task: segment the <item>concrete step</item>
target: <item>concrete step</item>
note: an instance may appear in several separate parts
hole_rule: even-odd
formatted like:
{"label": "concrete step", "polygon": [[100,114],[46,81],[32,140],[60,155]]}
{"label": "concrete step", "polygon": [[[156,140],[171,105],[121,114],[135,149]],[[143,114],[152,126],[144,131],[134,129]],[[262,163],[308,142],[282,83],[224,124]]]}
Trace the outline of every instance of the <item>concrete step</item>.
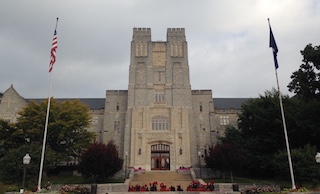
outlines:
{"label": "concrete step", "polygon": [[130,186],[135,186],[137,185],[142,186],[147,185],[149,189],[150,188],[150,184],[157,182],[157,187],[158,191],[160,189],[160,185],[161,183],[165,185],[166,185],[167,188],[170,188],[170,186],[174,186],[176,189],[179,184],[184,191],[185,191],[190,183],[191,183],[192,179],[190,174],[179,174],[175,172],[165,171],[153,171],[151,172],[147,172],[143,174],[135,174],[130,184]]}

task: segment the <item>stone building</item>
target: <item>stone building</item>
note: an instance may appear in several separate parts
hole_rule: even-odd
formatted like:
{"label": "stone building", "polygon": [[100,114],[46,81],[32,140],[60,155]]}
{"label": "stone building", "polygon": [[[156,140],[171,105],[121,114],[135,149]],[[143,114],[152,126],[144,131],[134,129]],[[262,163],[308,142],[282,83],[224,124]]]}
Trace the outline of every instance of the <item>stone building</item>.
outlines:
{"label": "stone building", "polygon": [[129,166],[145,168],[147,171],[152,170],[174,170],[181,166],[189,166],[198,164],[198,152],[204,153],[204,147],[211,144],[214,117],[213,110],[212,94],[211,90],[191,90],[190,80],[186,37],[184,29],[176,28],[167,30],[167,41],[162,42],[158,42],[151,41],[151,32],[150,28],[134,28],[131,46],[131,57],[129,71],[129,85],[127,91],[107,91],[106,106],[104,117],[104,126],[103,141],[114,140],[119,147],[120,154],[129,153]]}
{"label": "stone building", "polygon": [[[190,82],[187,44],[184,28],[167,28],[167,41],[151,41],[151,28],[134,28],[131,44],[131,56],[129,70],[129,81],[128,90],[106,90],[106,98],[86,99],[79,99],[90,107],[92,115],[92,122],[89,130],[95,132],[97,136],[96,140],[105,143],[113,139],[121,156],[128,159],[128,166],[136,168],[142,168],[148,171],[157,170],[164,170],[173,171],[182,166],[195,166],[205,163],[203,159],[210,145],[217,143],[218,137],[223,135],[226,125],[236,125],[241,103],[247,100],[246,98],[212,98],[212,90],[192,90]],[[0,98],[0,118],[16,123],[17,113],[31,99],[24,99],[11,86]],[[57,99],[61,100],[73,100],[71,99]]]}
{"label": "stone building", "polygon": [[28,104],[26,100],[21,96],[19,94],[13,87],[13,85],[12,85],[1,95],[0,96],[0,119],[2,119],[9,122],[14,123],[17,121],[18,113],[22,108]]}

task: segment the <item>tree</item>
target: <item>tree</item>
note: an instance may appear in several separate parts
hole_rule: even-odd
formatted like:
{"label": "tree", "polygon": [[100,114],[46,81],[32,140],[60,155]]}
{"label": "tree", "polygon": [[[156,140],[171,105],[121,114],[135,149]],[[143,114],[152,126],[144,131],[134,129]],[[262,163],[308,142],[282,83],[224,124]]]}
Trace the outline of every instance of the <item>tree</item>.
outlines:
{"label": "tree", "polygon": [[[320,75],[319,71],[320,69],[320,53],[319,46],[312,46],[312,44],[308,44],[301,52],[303,56],[303,63],[297,71],[293,72],[292,77],[291,75],[292,81],[288,84],[289,91],[293,92],[296,94],[295,98],[299,99],[300,102],[296,108],[296,119],[297,129],[293,131],[293,136],[296,138],[294,142],[300,144],[300,146],[308,144],[312,145],[316,145],[319,150],[320,146],[320,142],[316,140],[318,140],[320,136],[320,128],[319,130],[320,122],[318,116],[320,113],[320,109],[318,108],[320,105]],[[308,134],[307,138],[305,134]]]}
{"label": "tree", "polygon": [[94,180],[99,182],[106,178],[112,176],[122,168],[123,163],[123,159],[119,158],[119,154],[113,141],[110,141],[107,145],[100,143],[94,143],[89,146],[87,150],[83,151],[81,155],[81,159],[78,168],[78,170],[85,178],[94,177]]}
{"label": "tree", "polygon": [[[77,100],[60,102],[52,98],[50,106],[50,110],[48,126],[47,142],[51,149],[57,153],[61,160],[65,160],[69,157],[79,157],[82,150],[86,148],[94,140],[94,133],[86,131],[91,117],[89,107]],[[23,132],[24,139],[28,139],[29,143],[34,144],[42,145],[43,132],[45,124],[47,105],[47,100],[38,103],[32,102],[21,111],[16,125],[18,130],[22,130]]]}
{"label": "tree", "polygon": [[[303,181],[311,181],[319,178],[320,170],[320,169],[318,165],[315,161],[315,153],[317,153],[317,150],[315,146],[307,145],[306,145],[301,148],[293,149],[292,148],[291,154],[294,172],[295,179],[300,182]],[[287,160],[287,151],[285,150],[279,150],[278,152],[274,154],[273,159],[273,166],[274,170],[277,174],[276,175],[283,178],[290,178],[289,167]]]}
{"label": "tree", "polygon": [[[41,158],[41,147],[35,144],[31,145],[24,145],[17,148],[10,149],[6,155],[0,160],[0,167],[1,171],[0,176],[1,180],[8,183],[21,183],[23,175],[23,168],[24,170],[23,162],[23,158],[28,152],[31,157],[31,163],[26,166],[27,170],[26,178],[27,182],[31,182],[35,183],[37,179],[39,171],[39,166]],[[44,163],[44,169],[45,171],[53,168],[54,162],[56,159],[56,155],[49,147],[46,151],[46,155]]]}
{"label": "tree", "polygon": [[300,148],[308,144],[312,145],[310,146],[316,146],[319,150],[320,146],[320,140],[319,142],[320,134],[320,118],[319,120],[320,111],[319,106],[320,108],[320,100],[314,99],[306,102],[304,101],[300,101],[296,105],[294,110],[295,114],[295,123],[296,127],[291,129],[291,140],[292,138],[291,144],[293,148]]}
{"label": "tree", "polygon": [[304,62],[300,67],[298,71],[293,72],[292,76],[291,77],[292,80],[287,87],[288,87],[290,92],[294,92],[297,96],[299,98],[303,100],[303,101],[307,101],[315,98],[319,100],[320,98],[320,76],[319,71],[315,72],[317,71],[315,70],[320,70],[320,53],[319,46],[312,47],[312,44],[308,44],[305,48],[301,53],[303,55],[303,59],[302,61]]}
{"label": "tree", "polygon": [[11,149],[16,148],[25,143],[25,139],[24,139],[22,134],[22,130],[18,130],[16,129],[14,124],[8,122],[0,119],[0,158],[1,158]]}
{"label": "tree", "polygon": [[231,176],[231,180],[233,183],[233,172],[238,172],[241,168],[245,161],[245,157],[243,152],[235,146],[231,144],[223,143],[225,144],[217,144],[215,147],[211,146],[209,151],[209,155],[207,155],[205,159],[206,161],[206,166],[212,169],[218,170],[224,172],[222,173],[229,172],[230,172]]}
{"label": "tree", "polygon": [[224,144],[224,143],[228,144],[232,144],[238,146],[242,145],[244,140],[242,137],[241,131],[236,128],[232,126],[227,126],[225,130],[225,136],[223,136],[219,137],[219,141]]}
{"label": "tree", "polygon": [[[272,172],[272,162],[271,160],[272,156],[277,150],[285,148],[285,139],[283,131],[283,125],[279,102],[279,93],[274,89],[271,91],[266,91],[264,96],[260,95],[260,98],[251,99],[242,105],[242,112],[239,116],[238,128],[239,134],[232,132],[233,136],[237,137],[238,141],[234,142],[238,147],[242,149],[250,163],[244,167],[248,172],[254,175],[273,176],[274,172]],[[285,111],[286,122],[288,130],[289,139],[293,132],[299,130],[296,124],[296,116],[298,104],[296,100],[292,99],[287,96],[282,96],[282,99]],[[231,139],[227,133],[226,139]],[[295,141],[291,139],[293,143]]]}

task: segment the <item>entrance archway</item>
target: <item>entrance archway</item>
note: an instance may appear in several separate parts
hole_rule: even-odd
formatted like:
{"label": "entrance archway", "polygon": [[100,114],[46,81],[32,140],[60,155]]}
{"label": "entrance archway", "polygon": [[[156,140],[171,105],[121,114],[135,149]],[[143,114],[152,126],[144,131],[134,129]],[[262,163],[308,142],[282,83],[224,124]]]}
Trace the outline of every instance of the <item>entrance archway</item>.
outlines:
{"label": "entrance archway", "polygon": [[151,170],[170,170],[170,147],[169,145],[161,144],[151,145]]}

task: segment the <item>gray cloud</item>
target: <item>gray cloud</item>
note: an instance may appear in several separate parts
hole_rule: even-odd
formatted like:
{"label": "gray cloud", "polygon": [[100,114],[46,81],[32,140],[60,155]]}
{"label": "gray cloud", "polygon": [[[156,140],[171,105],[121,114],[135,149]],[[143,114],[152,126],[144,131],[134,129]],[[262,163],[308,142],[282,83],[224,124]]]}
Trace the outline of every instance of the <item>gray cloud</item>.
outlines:
{"label": "gray cloud", "polygon": [[319,45],[320,17],[320,3],[315,0],[285,0],[281,1],[275,0],[261,1],[249,0],[240,1],[234,0],[219,1],[205,0],[201,1],[181,0],[151,0],[95,1],[73,0],[68,1],[54,0],[43,1],[31,0],[27,1],[3,0],[0,4],[0,56],[1,60],[0,81],[0,91],[3,92],[12,84],[21,95],[26,98],[43,98],[48,96],[50,74],[48,73],[49,55],[55,22],[55,18],[59,16],[57,61],[54,67],[54,73],[52,95],[56,97],[105,97],[105,90],[112,89],[127,89],[130,58],[130,45],[133,27],[150,27],[152,32],[152,40],[166,40],[166,29],[173,27],[185,27],[188,45],[190,73],[192,89],[212,89],[214,97],[256,97],[265,91],[276,87],[276,81],[271,50],[268,46],[269,34],[267,18],[271,19],[272,28],[279,48],[278,59],[280,65],[278,72],[281,89],[283,93],[289,94],[286,87],[290,81],[291,73],[298,69],[302,59],[300,52],[307,44]]}

